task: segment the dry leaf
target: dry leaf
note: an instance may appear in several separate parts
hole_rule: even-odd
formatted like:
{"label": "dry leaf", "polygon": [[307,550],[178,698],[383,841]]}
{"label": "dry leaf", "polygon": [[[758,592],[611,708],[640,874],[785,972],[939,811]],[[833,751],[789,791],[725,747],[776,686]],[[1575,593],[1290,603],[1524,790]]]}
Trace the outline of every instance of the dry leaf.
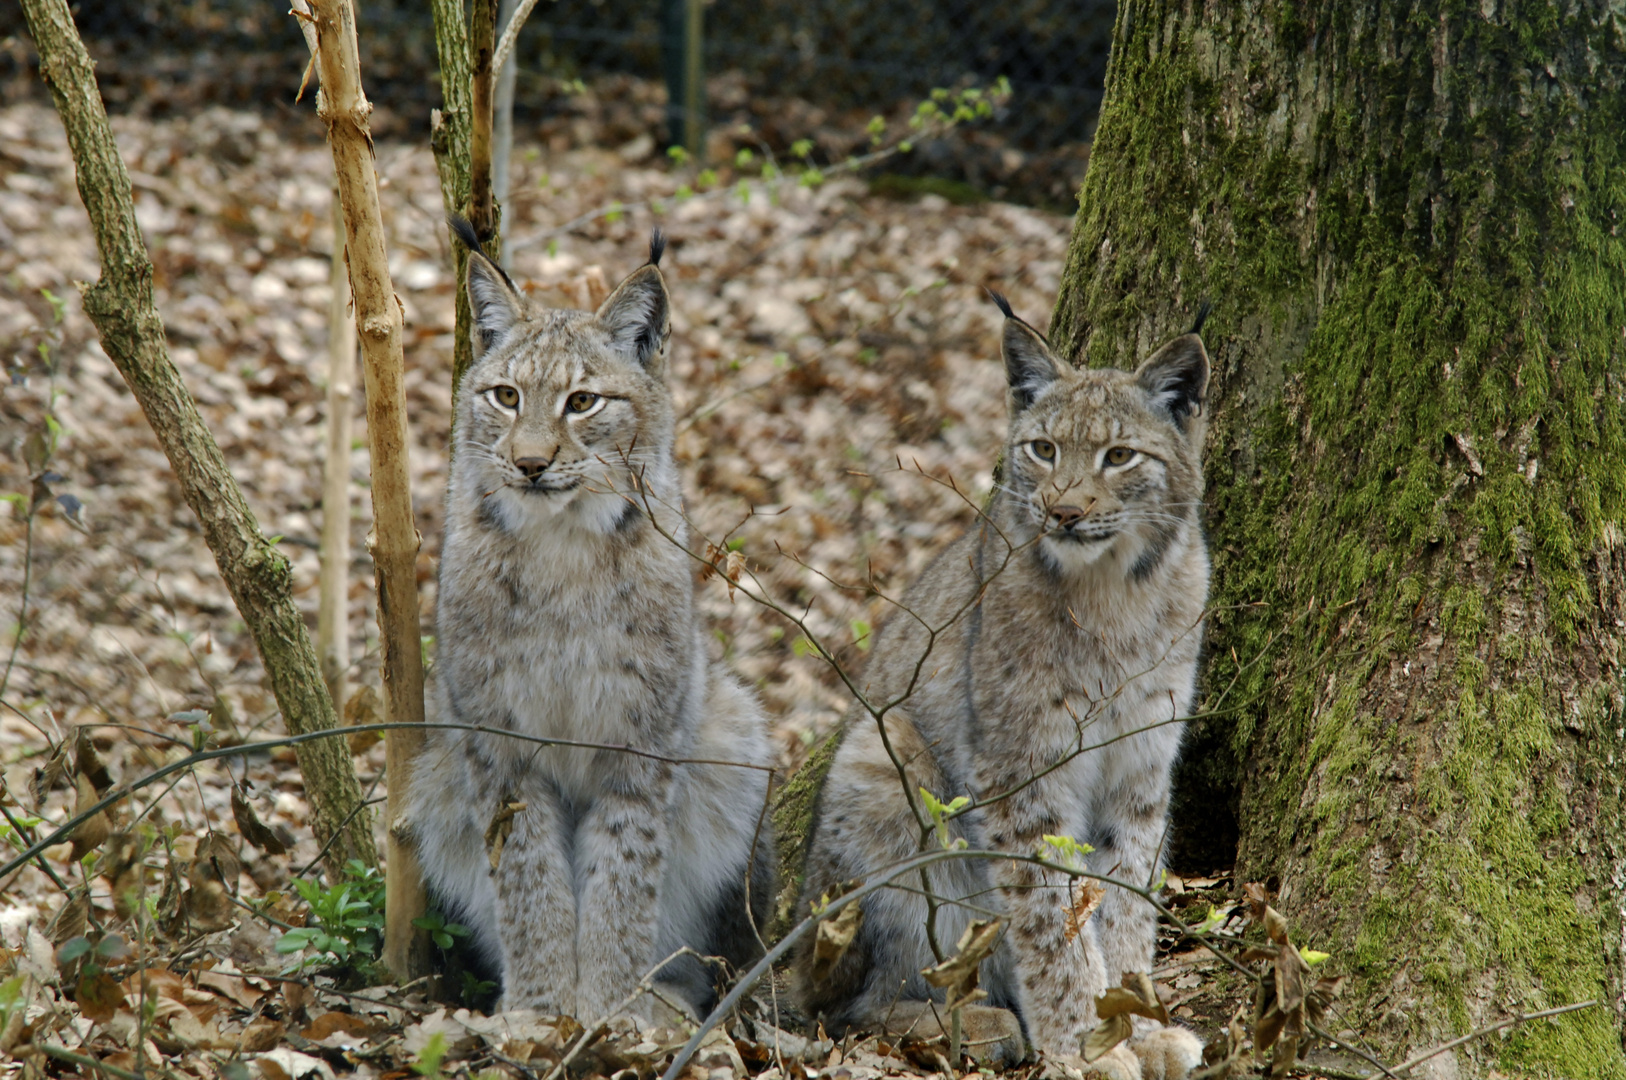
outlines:
{"label": "dry leaf", "polygon": [[1070,943],[1074,941],[1105,897],[1105,888],[1098,883],[1087,879],[1080,879],[1073,885],[1077,894],[1067,913],[1065,931],[1065,940]]}
{"label": "dry leaf", "polygon": [[366,1036],[376,1030],[376,1024],[367,1018],[353,1014],[336,1011],[330,1011],[316,1018],[300,1033],[304,1038],[314,1041],[324,1039],[337,1032],[358,1036]]}
{"label": "dry leaf", "polygon": [[69,746],[65,740],[56,747],[44,766],[36,768],[30,786],[30,792],[36,810],[42,805],[50,792],[68,775],[69,765]]}
{"label": "dry leaf", "polygon": [[249,1025],[242,1035],[239,1043],[242,1053],[260,1053],[271,1049],[279,1043],[284,1033],[284,1026],[280,1021],[267,1017],[262,1017]]}
{"label": "dry leaf", "polygon": [[861,902],[847,903],[834,917],[825,917],[819,921],[816,931],[810,976],[815,983],[825,981],[854,939],[862,924],[863,917]]}
{"label": "dry leaf", "polygon": [[75,990],[75,1001],[82,1015],[98,1023],[105,1023],[112,1019],[115,1012],[125,1004],[126,999],[120,983],[102,971],[93,974],[87,973],[81,977]]}
{"label": "dry leaf", "polygon": [[[80,823],[71,834],[72,846],[69,861],[76,862],[90,852],[99,848],[109,837],[112,831],[111,821],[106,811],[102,810]],[[89,810],[100,798],[89,776],[82,772],[76,776],[77,796],[76,794],[75,817]]]}
{"label": "dry leaf", "polygon": [[950,1010],[978,1001],[987,996],[986,992],[978,988],[980,965],[998,943],[1004,924],[1003,919],[973,921],[964,931],[957,945],[957,954],[921,973],[929,984],[946,990],[945,1008]]}
{"label": "dry leaf", "polygon": [[1243,899],[1247,916],[1251,921],[1262,922],[1265,917],[1265,912],[1269,905],[1270,896],[1269,892],[1263,884],[1258,882],[1249,882],[1242,885]]}
{"label": "dry leaf", "polygon": [[193,977],[199,987],[224,997],[245,1009],[253,1009],[267,992],[251,984],[249,980],[240,975],[227,971],[223,964],[221,970],[209,970],[197,971]]}
{"label": "dry leaf", "polygon": [[1094,1062],[1108,1053],[1121,1043],[1130,1038],[1133,1033],[1133,1026],[1128,1013],[1121,1013],[1101,1021],[1085,1038],[1083,1048],[1083,1057],[1086,1062]]}
{"label": "dry leaf", "polygon": [[76,730],[75,745],[75,770],[78,775],[88,778],[97,792],[104,792],[112,786],[112,780],[104,764],[95,750],[89,726],[81,726]]}
{"label": "dry leaf", "polygon": [[512,831],[514,817],[528,808],[524,801],[504,801],[492,818],[485,833],[484,841],[487,848],[490,865],[494,873],[499,867],[502,851]]}
{"label": "dry leaf", "polygon": [[90,902],[86,894],[81,890],[65,903],[53,916],[45,928],[46,936],[53,946],[59,946],[71,939],[83,935],[88,926]]}
{"label": "dry leaf", "polygon": [[1097,1015],[1103,1019],[1120,1015],[1141,1015],[1167,1025],[1169,1021],[1167,1010],[1158,997],[1153,983],[1147,974],[1140,972],[1128,972],[1123,975],[1120,987],[1110,988],[1096,998]]}
{"label": "dry leaf", "polygon": [[286,853],[286,846],[271,830],[259,820],[239,785],[233,784],[231,790],[231,810],[240,834],[246,842],[270,855],[281,855]]}
{"label": "dry leaf", "polygon": [[[344,706],[344,721],[347,726],[358,726],[376,724],[383,722],[381,701],[378,692],[370,685],[364,685],[350,695]],[[382,740],[382,732],[375,730],[355,732],[346,737],[351,754],[362,754]]]}

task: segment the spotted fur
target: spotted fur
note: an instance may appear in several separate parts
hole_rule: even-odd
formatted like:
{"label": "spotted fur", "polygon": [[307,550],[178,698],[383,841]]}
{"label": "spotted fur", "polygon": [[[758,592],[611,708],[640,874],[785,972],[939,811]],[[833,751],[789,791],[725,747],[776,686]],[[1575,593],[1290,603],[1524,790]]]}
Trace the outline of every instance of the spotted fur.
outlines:
{"label": "spotted fur", "polygon": [[[629,275],[595,313],[532,308],[472,240],[469,280],[477,353],[459,388],[439,587],[432,718],[561,739],[638,748],[658,755],[768,765],[772,755],[759,705],[735,679],[708,659],[694,596],[679,476],[672,457],[673,409],[665,382],[670,300],[657,262],[663,245],[657,232],[650,263]],[[613,751],[544,746],[486,733],[431,731],[412,783],[402,832],[414,841],[434,894],[467,924],[502,977],[502,1004],[595,1019],[610,1012],[656,962],[683,946],[740,963],[759,948],[749,916],[763,914],[771,886],[771,838],[761,832],[768,774],[726,765],[677,764]],[[712,975],[691,958],[663,970],[669,994],[698,1011],[712,1000]],[[493,873],[483,837],[500,804],[523,802]]]}
{"label": "spotted fur", "polygon": [[[905,766],[909,789],[990,802],[952,824],[971,844],[1028,856],[1043,848],[1046,834],[1065,834],[1093,845],[1091,869],[1140,886],[1154,884],[1160,865],[1172,765],[1193,700],[1209,565],[1199,521],[1208,360],[1200,338],[1188,333],[1158,350],[1135,371],[1074,369],[996,296],[1007,317],[1003,338],[1010,415],[1001,486],[984,520],[948,546],[912,587],[880,636],[863,687],[871,704],[899,703],[885,717],[890,754],[873,717],[854,709],[818,803],[802,910],[851,879],[869,879],[938,840],[921,834],[892,755]],[[1081,930],[1068,914],[1079,896],[1065,876],[1026,864],[963,861],[940,864],[929,873],[932,891],[951,900],[937,911],[935,940],[950,952],[969,920],[997,913],[1007,919],[1004,937],[980,973],[989,1000],[965,1013],[967,1037],[1000,1057],[1021,1057],[1023,1039],[1048,1055],[1074,1056],[1095,1021],[1093,998],[1127,972],[1150,970],[1156,933],[1153,910],[1134,894],[1113,886]],[[935,1035],[940,1019],[920,970],[933,963],[920,880],[866,897],[859,935],[827,979],[813,980],[809,948],[800,955],[798,987],[804,1006],[833,1029],[881,1024]],[[1131,1048],[1149,1075],[1182,1077],[1201,1049],[1190,1032],[1170,1027],[1145,1034]]]}

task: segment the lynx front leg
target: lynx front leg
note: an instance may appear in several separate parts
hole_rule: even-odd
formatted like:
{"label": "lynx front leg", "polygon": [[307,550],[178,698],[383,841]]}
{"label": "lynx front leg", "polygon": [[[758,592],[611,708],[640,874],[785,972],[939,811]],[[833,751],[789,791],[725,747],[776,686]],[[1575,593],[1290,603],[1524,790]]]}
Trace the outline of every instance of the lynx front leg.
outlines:
{"label": "lynx front leg", "polygon": [[[628,769],[643,774],[618,786],[621,790],[601,796],[587,813],[576,837],[581,912],[577,944],[581,977],[577,993],[580,1019],[589,1023],[605,1015],[622,1002],[653,963],[662,958],[654,956],[659,920],[659,886],[664,874],[670,767],[649,762],[646,769],[636,765]],[[648,1018],[648,999],[631,1005],[631,1011]]]}
{"label": "lynx front leg", "polygon": [[503,966],[502,1009],[533,1008],[542,1012],[578,1015],[576,931],[576,907],[564,834],[565,821],[555,795],[532,790],[526,793],[527,808],[517,814],[494,873],[497,897],[497,922]]}
{"label": "lynx front leg", "polygon": [[[1101,955],[1093,934],[1069,923],[1069,878],[1027,863],[998,862],[993,872],[1009,921],[1007,940],[1013,956],[1019,1000],[1032,1042],[1043,1053],[1054,1056],[1079,1054],[1081,1038],[1095,1022],[1093,999],[1107,987]],[[1061,832],[1062,816],[1051,811],[1044,796],[1053,785],[1040,781],[988,807],[987,834],[993,848],[1027,856],[1041,848],[1043,834]],[[1011,790],[1009,783],[989,790]]]}
{"label": "lynx front leg", "polygon": [[[1091,858],[1092,868],[1115,879],[1145,889],[1156,885],[1168,813],[1169,779],[1168,768],[1153,768],[1117,782],[1094,809],[1098,848]],[[1151,971],[1156,945],[1156,911],[1144,898],[1128,890],[1108,885],[1107,893],[1093,919],[1109,984],[1115,985],[1125,971]]]}

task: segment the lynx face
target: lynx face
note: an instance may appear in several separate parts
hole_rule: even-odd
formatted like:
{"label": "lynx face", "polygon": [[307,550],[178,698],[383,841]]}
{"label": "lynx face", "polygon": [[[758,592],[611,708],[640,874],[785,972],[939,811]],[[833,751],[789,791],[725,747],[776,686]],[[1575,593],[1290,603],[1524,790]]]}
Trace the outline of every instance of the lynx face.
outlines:
{"label": "lynx face", "polygon": [[532,308],[495,264],[478,252],[471,253],[469,276],[474,319],[475,357],[459,389],[455,462],[458,472],[480,488],[483,521],[509,531],[562,514],[572,514],[594,531],[608,531],[621,521],[635,498],[643,468],[657,462],[671,438],[672,413],[665,382],[665,347],[670,333],[669,298],[659,270],[659,239],[652,246],[652,262],[629,275],[595,313]]}
{"label": "lynx face", "polygon": [[1037,538],[1042,557],[1063,576],[1080,573],[1093,566],[1142,580],[1154,571],[1181,530],[1194,521],[1202,490],[1200,459],[1205,426],[1201,412],[1210,366],[1198,335],[1182,335],[1150,356],[1134,374],[1114,369],[1078,370],[1060,360],[1034,329],[1013,316],[1007,319],[1002,345],[1009,378],[1010,429],[1005,458],[1006,482],[1018,505],[1017,520],[1032,531],[1012,541],[1020,543]]}

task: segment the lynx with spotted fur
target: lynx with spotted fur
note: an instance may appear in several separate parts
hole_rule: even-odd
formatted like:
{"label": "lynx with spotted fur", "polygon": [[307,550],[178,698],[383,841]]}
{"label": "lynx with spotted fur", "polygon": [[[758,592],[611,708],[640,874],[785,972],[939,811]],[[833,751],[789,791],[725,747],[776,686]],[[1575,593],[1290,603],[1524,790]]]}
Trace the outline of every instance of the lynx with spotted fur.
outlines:
{"label": "lynx with spotted fur", "polygon": [[[758,703],[733,677],[709,660],[696,606],[678,473],[672,457],[674,418],[665,378],[670,301],[658,264],[664,244],[656,232],[649,263],[624,280],[595,313],[533,309],[483,251],[465,223],[456,223],[470,248],[469,291],[475,322],[475,358],[459,388],[440,577],[431,719],[589,743],[630,746],[657,756],[539,744],[481,732],[433,730],[415,770],[402,830],[414,841],[433,893],[475,931],[477,942],[501,971],[502,1004],[594,1020],[612,1011],[652,966],[682,946],[739,963],[760,950],[750,918],[767,910],[773,840],[760,832],[768,773],[726,765],[673,763],[696,758],[767,766],[773,758]],[[666,966],[659,982],[693,1010],[712,1000],[713,977],[692,957]],[[493,871],[484,837],[496,812],[506,802],[523,802]],[[648,998],[633,1010],[649,1016]]]}
{"label": "lynx with spotted fur", "polygon": [[[885,720],[889,741],[913,788],[987,803],[952,824],[974,846],[1030,855],[1044,848],[1046,834],[1066,834],[1093,845],[1090,869],[1143,887],[1155,883],[1160,865],[1171,772],[1193,697],[1209,566],[1199,519],[1208,359],[1197,333],[1179,336],[1134,371],[1073,369],[1001,301],[1009,415],[1003,483],[984,520],[946,548],[912,587],[879,639],[863,687],[874,705],[903,699]],[[963,1010],[967,1043],[997,1058],[1020,1058],[1025,1043],[1050,1056],[1074,1057],[1096,1020],[1093,999],[1127,972],[1150,970],[1155,944],[1155,912],[1136,895],[1114,886],[1081,929],[1069,913],[1079,896],[1066,877],[1027,864],[957,860],[930,870],[932,892],[950,899],[936,914],[935,939],[950,952],[969,921],[995,912],[1007,920],[1003,938],[981,970],[988,1003]],[[922,834],[873,717],[855,708],[819,798],[801,910],[850,881],[868,879],[921,850]],[[928,1036],[941,1031],[922,970],[933,963],[923,896],[900,888],[867,896],[859,934],[826,979],[812,979],[810,947],[799,958],[799,991],[805,1008],[833,1029],[878,1025]],[[1183,1077],[1201,1056],[1192,1033],[1171,1026],[1146,1033],[1094,1066],[1111,1077]]]}

